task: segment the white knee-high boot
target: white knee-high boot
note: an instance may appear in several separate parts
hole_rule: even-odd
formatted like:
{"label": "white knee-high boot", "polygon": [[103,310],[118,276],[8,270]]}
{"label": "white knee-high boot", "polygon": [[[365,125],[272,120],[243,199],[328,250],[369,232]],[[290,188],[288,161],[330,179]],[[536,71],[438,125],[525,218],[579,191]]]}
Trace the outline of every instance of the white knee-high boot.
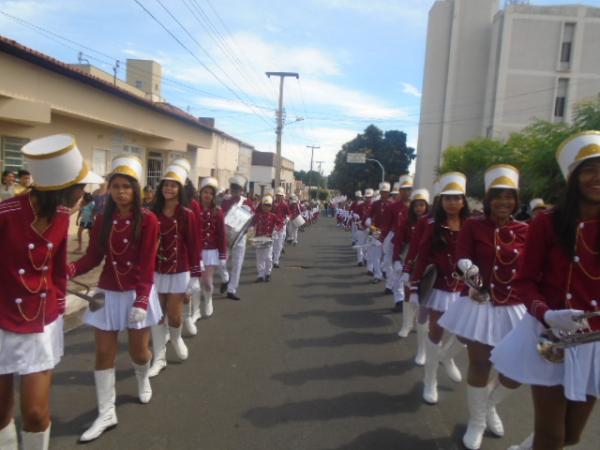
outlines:
{"label": "white knee-high boot", "polygon": [[193,317],[192,306],[192,300],[189,304],[184,304],[184,317],[183,328],[187,336],[195,336],[197,333],[197,328]]}
{"label": "white knee-high boot", "polygon": [[507,450],[532,450],[533,447],[534,433],[531,433],[524,441],[517,445],[510,446]]}
{"label": "white knee-high boot", "polygon": [[11,420],[5,427],[0,430],[0,449],[13,450],[18,450],[18,445],[17,434],[15,425],[14,420]]}
{"label": "white knee-high boot", "polygon": [[445,369],[448,376],[453,382],[460,383],[462,380],[462,376],[460,371],[454,361],[454,357],[461,351],[467,347],[458,340],[455,335],[452,335],[443,346],[440,353],[440,360]]}
{"label": "white knee-high boot", "polygon": [[201,316],[208,317],[212,316],[213,312],[212,290],[213,289],[209,290],[202,286],[201,305],[200,303],[201,311]]}
{"label": "white knee-high boot", "polygon": [[39,432],[31,432],[21,431],[23,450],[47,450],[49,447],[50,432],[51,426],[50,424],[45,431]]}
{"label": "white knee-high boot", "polygon": [[404,302],[402,315],[402,326],[398,334],[399,336],[403,338],[407,337],[413,328],[416,312],[418,306],[410,302]]}
{"label": "white knee-high boot", "polygon": [[118,422],[115,407],[115,369],[112,368],[104,370],[96,370],[94,373],[98,406],[98,416],[90,428],[83,433],[80,438],[80,442],[88,442],[97,438],[105,431],[117,425]]}
{"label": "white knee-high boot", "polygon": [[149,378],[150,360],[146,364],[140,365],[137,364],[132,361],[132,363],[136,377],[138,388],[138,396],[141,403],[145,404],[149,403],[152,397],[152,390]]}
{"label": "white knee-high boot", "polygon": [[203,317],[202,316],[200,308],[202,300],[202,288],[195,290],[193,290],[192,295],[191,303],[192,307],[192,319],[194,323]]}
{"label": "white knee-high boot", "polygon": [[438,401],[437,376],[437,372],[439,364],[440,352],[441,345],[434,343],[427,337],[425,343],[426,353],[423,398],[426,403],[432,404],[436,404]]}
{"label": "white knee-high boot", "polygon": [[478,450],[481,446],[482,439],[486,428],[486,417],[489,392],[487,387],[476,387],[469,385],[467,387],[467,399],[469,414],[469,420],[466,432],[463,438],[463,443],[466,448],[470,450]]}
{"label": "white knee-high boot", "polygon": [[188,349],[185,343],[182,338],[182,326],[176,327],[169,327],[169,332],[171,339],[171,344],[177,356],[181,360],[186,360],[188,357]]}
{"label": "white knee-high boot", "polygon": [[164,324],[159,324],[151,327],[153,354],[154,352],[152,363],[148,375],[150,377],[155,377],[167,366],[166,355],[166,336],[164,330]]}
{"label": "white knee-high boot", "polygon": [[417,330],[417,350],[415,358],[415,364],[419,366],[424,366],[426,361],[426,342],[428,339],[428,321],[422,324],[417,322],[416,328]]}
{"label": "white knee-high boot", "polygon": [[501,419],[496,410],[496,406],[507,398],[515,390],[506,387],[497,380],[488,385],[489,395],[489,399],[486,418],[487,429],[495,435],[499,437],[504,436],[504,427]]}

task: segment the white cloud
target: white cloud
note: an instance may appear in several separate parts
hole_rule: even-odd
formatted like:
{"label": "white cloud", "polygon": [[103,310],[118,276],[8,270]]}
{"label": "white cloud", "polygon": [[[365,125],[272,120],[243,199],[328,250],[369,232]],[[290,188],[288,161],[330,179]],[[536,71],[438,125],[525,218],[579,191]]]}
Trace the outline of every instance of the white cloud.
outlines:
{"label": "white cloud", "polygon": [[409,83],[405,82],[401,82],[402,86],[402,92],[407,94],[410,95],[420,98],[422,95],[421,91],[415,86]]}

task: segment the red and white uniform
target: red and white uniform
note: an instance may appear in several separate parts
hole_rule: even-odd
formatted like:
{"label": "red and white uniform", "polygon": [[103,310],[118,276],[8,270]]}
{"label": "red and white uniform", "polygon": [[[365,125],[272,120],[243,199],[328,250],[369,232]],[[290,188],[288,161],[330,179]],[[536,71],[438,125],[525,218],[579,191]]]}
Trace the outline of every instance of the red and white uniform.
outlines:
{"label": "red and white uniform", "polygon": [[[240,203],[241,197],[234,197],[232,196],[224,200],[221,204],[221,208],[224,216],[228,213],[232,206]],[[252,211],[254,211],[254,206],[252,200],[248,198],[245,198],[240,206],[246,206]]]}
{"label": "red and white uniform", "polygon": [[395,303],[403,296],[404,290],[400,278],[400,274],[394,273],[393,260],[394,243],[397,230],[406,219],[408,214],[408,209],[402,200],[391,201],[383,211],[381,228],[382,232],[381,237],[383,244],[382,251],[383,249],[383,269],[386,273],[386,288],[393,291],[397,291]]}
{"label": "red and white uniform", "polygon": [[[387,215],[389,217],[390,213],[389,209],[391,208],[392,204],[389,200],[385,201],[380,199],[372,203],[369,212],[369,218],[371,218],[371,225],[376,227],[382,231],[381,239],[384,239],[383,233],[384,219]],[[389,227],[388,230],[389,233]]]}
{"label": "red and white uniform", "polygon": [[426,216],[419,218],[411,234],[409,242],[409,248],[407,254],[403,263],[403,272],[410,275],[414,268],[417,258],[419,249],[419,245],[424,232],[427,226],[427,224],[430,218],[430,215],[426,215]]}
{"label": "red and white uniform", "polygon": [[415,231],[419,222],[418,220],[414,223],[409,222],[407,217],[400,222],[396,228],[393,246],[393,254],[392,259],[394,262],[397,261],[403,262],[401,258],[402,251],[406,246],[410,244],[412,237],[415,233]]}
{"label": "red and white uniform", "polygon": [[2,236],[2,250],[6,256],[0,260],[0,374],[18,373],[23,375],[52,369],[58,364],[63,353],[62,315],[65,309],[67,238],[69,222],[69,210],[60,206],[48,227],[43,233],[39,233],[31,226],[36,219],[29,195],[23,195],[0,203],[0,236]]}
{"label": "red and white uniform", "polygon": [[[538,214],[530,225],[524,252],[523,263],[513,284],[519,297],[525,304],[529,312],[516,328],[497,345],[492,354],[492,360],[498,371],[517,381],[529,384],[548,386],[563,384],[566,398],[575,401],[586,401],[586,395],[600,397],[600,342],[589,343],[565,349],[565,361],[561,363],[551,363],[541,358],[536,348],[539,335],[545,328],[544,315],[547,310],[576,309],[587,311],[599,310],[600,276],[600,262],[598,255],[600,240],[600,220],[594,220],[577,223],[577,233],[575,255],[569,256],[558,241],[554,227],[554,210]],[[592,331],[600,331],[600,318],[593,318],[588,321]]]}
{"label": "red and white uniform", "polygon": [[200,242],[199,244],[202,249],[202,261],[205,266],[218,266],[220,262],[227,260],[227,241],[225,228],[223,211],[219,208],[211,209],[206,209],[201,205],[199,205],[201,214],[198,224],[198,231]]}
{"label": "red and white uniform", "polygon": [[263,236],[272,237],[273,233],[278,227],[282,226],[282,221],[278,216],[271,212],[265,212],[260,209],[256,211],[253,221],[255,229],[255,236]]}
{"label": "red and white uniform", "polygon": [[278,223],[276,227],[277,231],[281,231],[284,226],[286,221],[290,214],[289,206],[285,200],[281,200],[279,201],[275,201],[273,204],[272,212],[276,215],[278,219]]}
{"label": "red and white uniform", "polygon": [[491,219],[484,216],[476,216],[468,219],[460,231],[455,259],[469,259],[478,267],[483,284],[490,292],[490,302],[482,304],[474,301],[467,296],[462,297],[449,308],[440,321],[440,325],[456,335],[491,346],[494,346],[520,322],[525,313],[525,308],[514,287],[514,280],[523,260],[528,225],[512,219],[504,225],[499,226]]}
{"label": "red and white uniform", "polygon": [[441,227],[441,232],[446,243],[445,247],[437,249],[433,247],[434,234],[436,220],[430,217],[426,222],[417,250],[418,257],[417,257],[414,269],[411,274],[411,292],[416,291],[427,266],[432,263],[437,267],[438,275],[431,296],[427,302],[427,307],[436,311],[445,312],[450,304],[456,300],[463,287],[462,283],[454,279],[452,275],[454,271],[456,260],[456,247],[458,236],[458,232],[449,229],[445,223]]}

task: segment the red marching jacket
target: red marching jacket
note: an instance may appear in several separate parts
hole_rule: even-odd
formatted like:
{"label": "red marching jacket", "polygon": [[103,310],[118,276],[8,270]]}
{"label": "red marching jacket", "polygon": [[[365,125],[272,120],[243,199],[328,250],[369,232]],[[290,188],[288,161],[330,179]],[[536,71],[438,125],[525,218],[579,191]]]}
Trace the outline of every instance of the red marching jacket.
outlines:
{"label": "red marching jacket", "polygon": [[167,274],[172,274],[186,272],[190,272],[192,276],[200,276],[201,242],[196,238],[197,226],[195,218],[191,209],[178,206],[175,211],[173,217],[168,217],[162,213],[157,215],[160,225],[160,238],[155,269],[156,273]]}
{"label": "red marching jacket", "polygon": [[291,203],[289,206],[290,221],[291,220],[293,220],[301,214],[301,211],[299,203]]}
{"label": "red marching jacket", "polygon": [[357,206],[357,212],[360,217],[360,224],[359,228],[364,229],[366,228],[366,221],[371,215],[371,211],[373,203],[370,201],[365,201],[361,204]]}
{"label": "red marching jacket", "polygon": [[409,242],[409,248],[403,264],[403,272],[410,274],[414,268],[417,257],[418,256],[419,244],[430,217],[430,215],[428,214],[418,219],[417,223],[412,232]]}
{"label": "red marching jacket", "polygon": [[[241,197],[234,197],[232,196],[224,200],[221,204],[221,208],[223,213],[225,217],[233,205],[240,203]],[[241,206],[248,206],[252,212],[253,210],[253,203],[251,199],[245,198]]]}
{"label": "red marching jacket", "polygon": [[[418,221],[414,223],[410,223],[407,216],[398,224],[400,225],[396,227],[394,239],[393,248],[392,261],[401,261],[401,254],[405,246],[409,245],[417,227]],[[408,260],[408,253],[406,258]]]}
{"label": "red marching jacket", "polygon": [[[598,311],[600,304],[600,259],[598,252],[600,245],[600,220],[578,222],[575,255],[571,257],[565,251],[557,239],[553,223],[555,210],[539,213],[530,225],[525,246],[523,261],[514,283],[517,294],[533,316],[544,324],[544,313],[551,309],[577,309],[585,311]],[[600,330],[600,318],[594,318],[587,320],[594,331]]]}
{"label": "red marching jacket", "polygon": [[404,202],[398,200],[393,202],[392,202],[384,209],[383,214],[381,227],[382,233],[382,239],[385,239],[390,232],[394,232],[395,235],[406,219],[408,214],[408,209]]}
{"label": "red marching jacket", "polygon": [[200,236],[200,245],[203,250],[210,250],[217,249],[219,253],[219,260],[227,260],[227,240],[223,212],[220,208],[212,209],[205,209],[200,203],[200,219],[197,224],[199,236]]}
{"label": "red marching jacket", "polygon": [[271,212],[265,212],[260,209],[259,208],[253,218],[253,222],[255,229],[255,236],[266,236],[271,237],[274,231],[284,224],[278,216]]}
{"label": "red marching jacket", "polygon": [[0,236],[2,236],[2,250],[4,257],[0,259],[0,329],[15,333],[43,333],[44,326],[53,322],[64,312],[65,306],[67,251],[67,238],[69,223],[69,210],[60,206],[48,227],[43,233],[38,233],[32,225],[36,217],[30,202],[30,195],[22,195],[0,203]]}
{"label": "red marching jacket", "polygon": [[433,240],[436,220],[430,217],[426,223],[423,233],[418,246],[418,254],[414,268],[411,274],[411,289],[416,290],[426,269],[429,264],[433,264],[437,267],[438,275],[433,288],[448,292],[457,292],[461,291],[463,287],[462,283],[455,279],[453,276],[456,260],[455,255],[458,236],[458,232],[450,230],[444,223],[441,228],[446,245],[441,249],[433,249]]}
{"label": "red marching jacket", "polygon": [[272,212],[278,217],[278,222],[276,226],[276,230],[281,230],[285,224],[286,218],[290,215],[290,211],[289,206],[284,200],[280,201],[274,201],[273,206]]}
{"label": "red marching jacket", "polygon": [[484,285],[490,292],[491,301],[494,306],[511,305],[522,303],[514,288],[513,283],[519,268],[523,260],[523,253],[528,225],[512,219],[503,226],[499,226],[489,218],[481,215],[469,218],[464,224],[459,234],[456,255],[456,260],[468,259],[478,266]]}
{"label": "red marching jacket", "polygon": [[143,309],[147,309],[149,297],[154,281],[154,273],[159,235],[159,222],[155,215],[146,209],[142,209],[141,220],[141,231],[139,239],[135,242],[133,216],[120,217],[116,211],[113,215],[111,227],[106,250],[100,246],[100,237],[105,214],[98,215],[91,232],[89,244],[85,255],[75,262],[69,265],[69,274],[70,278],[86,273],[105,261],[100,277],[98,285],[101,289],[120,292],[135,290],[137,296],[133,306]]}

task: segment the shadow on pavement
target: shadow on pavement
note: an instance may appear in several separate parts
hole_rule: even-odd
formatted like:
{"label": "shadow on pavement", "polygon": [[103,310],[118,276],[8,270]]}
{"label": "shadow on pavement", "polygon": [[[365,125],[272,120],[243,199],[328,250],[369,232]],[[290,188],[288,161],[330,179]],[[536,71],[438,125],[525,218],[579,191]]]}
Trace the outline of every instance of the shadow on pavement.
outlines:
{"label": "shadow on pavement", "polygon": [[386,344],[398,341],[398,337],[394,334],[390,333],[372,333],[349,331],[351,332],[342,333],[331,336],[312,338],[304,338],[288,340],[287,345],[291,348],[298,349],[302,348],[323,347],[337,347],[345,345],[379,345]]}
{"label": "shadow on pavement", "polygon": [[450,439],[437,440],[433,439],[425,440],[416,435],[409,434],[388,428],[380,428],[375,430],[362,434],[350,442],[334,449],[326,449],[329,450],[390,450],[395,449],[418,450],[433,450],[446,449],[450,450],[459,449],[454,442]]}
{"label": "shadow on pavement", "polygon": [[301,320],[316,317],[322,317],[328,320],[331,325],[341,328],[365,328],[386,327],[390,325],[390,319],[380,314],[373,314],[372,310],[335,311],[317,310],[311,310],[302,312],[290,314],[284,314],[283,318],[289,320]]}

